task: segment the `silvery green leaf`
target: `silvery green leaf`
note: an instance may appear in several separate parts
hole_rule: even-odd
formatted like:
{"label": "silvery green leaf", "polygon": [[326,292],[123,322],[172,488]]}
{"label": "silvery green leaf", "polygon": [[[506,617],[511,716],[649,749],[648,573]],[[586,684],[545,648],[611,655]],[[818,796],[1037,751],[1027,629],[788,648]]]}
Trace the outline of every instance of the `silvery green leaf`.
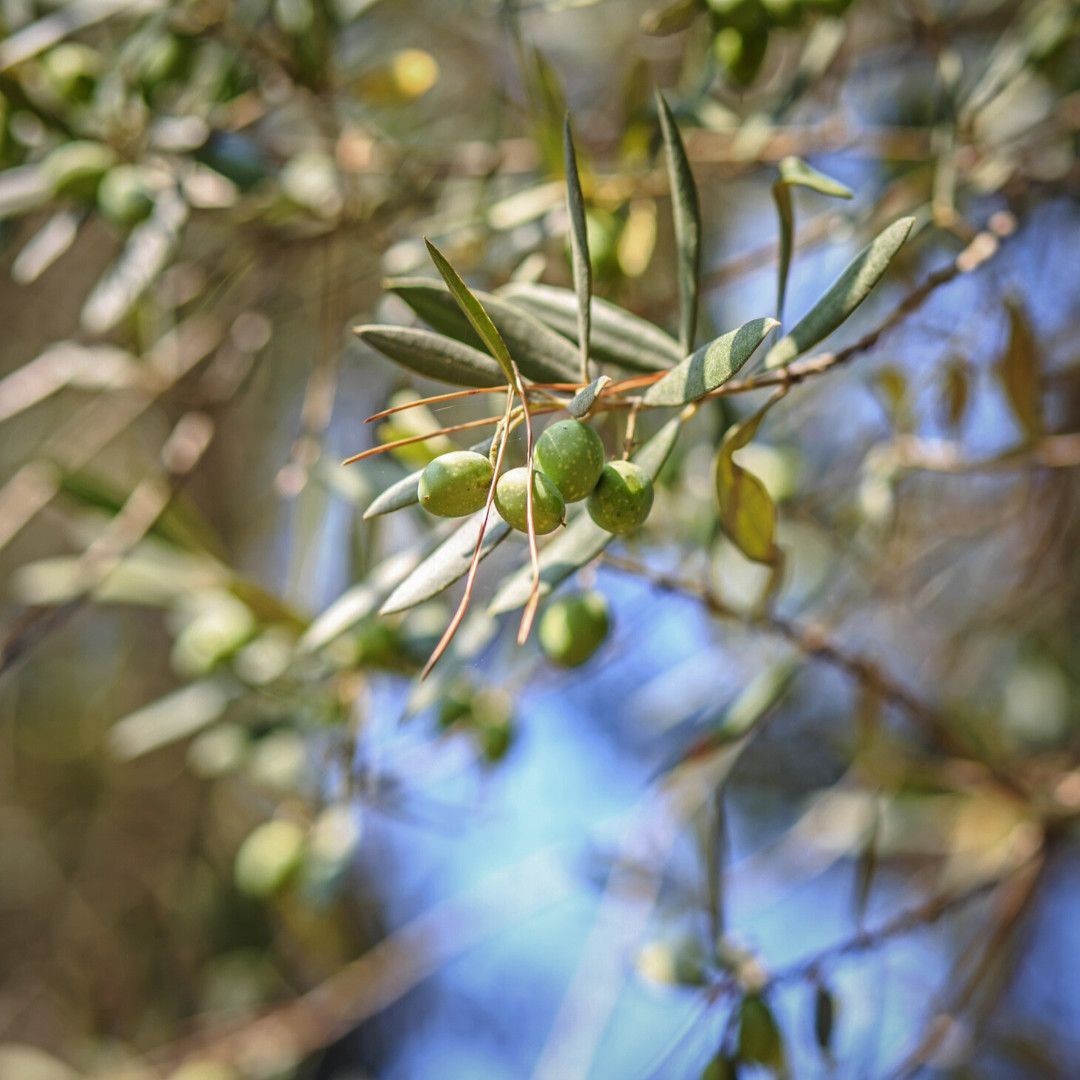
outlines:
{"label": "silvery green leaf", "polygon": [[[540,552],[540,597],[546,596],[564,580],[599,555],[615,537],[595,524],[586,512],[582,512]],[[634,456],[633,460],[655,479],[674,446],[682,421],[677,417],[666,423]],[[526,564],[505,581],[494,598],[489,609],[494,615],[520,608],[528,601],[532,585],[532,566]]]}
{"label": "silvery green leaf", "polygon": [[[633,371],[649,372],[665,370],[683,358],[684,354],[675,340],[655,325],[599,297],[593,297],[591,307],[591,327],[590,352],[597,359]],[[576,341],[576,297],[572,290],[549,285],[520,282],[512,282],[502,287],[498,294],[534,315],[550,328]]]}
{"label": "silvery green leaf", "polygon": [[235,692],[217,680],[206,680],[192,683],[130,714],[113,725],[108,736],[109,748],[115,756],[123,760],[131,760],[190,736],[203,729],[223,715]]}
{"label": "silvery green leaf", "polygon": [[769,318],[755,319],[720,337],[693,353],[647,390],[642,401],[649,406],[681,406],[697,400],[721,386],[738,372],[772,329],[778,325],[776,320]]}
{"label": "silvery green leaf", "polygon": [[[537,317],[504,297],[474,289],[472,296],[481,304],[524,376],[538,382],[579,382],[578,354],[572,342],[547,326]],[[390,279],[386,284],[387,289],[395,293],[435,330],[452,338],[480,349],[487,349],[447,287],[436,280],[417,277]]]}
{"label": "silvery green leaf", "polygon": [[360,339],[393,361],[422,376],[459,386],[485,388],[505,385],[505,378],[498,364],[487,354],[446,336],[422,329],[389,325],[366,325],[353,329]]}
{"label": "silvery green leaf", "polygon": [[[389,596],[380,609],[380,614],[386,615],[406,610],[436,596],[465,575],[468,571],[476,546],[479,527],[485,516],[484,510],[468,519],[414,569]],[[482,542],[481,558],[485,557],[510,533],[510,527],[492,513]]]}
{"label": "silvery green leaf", "polygon": [[684,353],[689,353],[693,347],[697,318],[700,282],[701,244],[701,227],[699,203],[696,186],[682,139],[673,115],[662,94],[657,90],[656,101],[666,153],[672,203],[678,263],[677,276],[680,301],[680,321],[679,340]]}
{"label": "silvery green leaf", "polygon": [[841,325],[866,298],[882,276],[910,233],[915,219],[910,216],[898,220],[884,230],[857,255],[816,304],[793,329],[775,344],[766,356],[766,366],[772,368],[785,365],[821,341]]}
{"label": "silvery green leaf", "polygon": [[567,407],[571,416],[580,419],[588,415],[605,386],[613,382],[608,375],[601,375],[583,388],[576,394]]}
{"label": "silvery green leaf", "polygon": [[569,114],[564,119],[564,156],[567,191],[567,207],[570,226],[570,241],[573,279],[578,308],[577,315],[577,338],[579,343],[581,379],[589,379],[590,304],[592,289],[592,272],[588,244],[584,198],[581,186]]}

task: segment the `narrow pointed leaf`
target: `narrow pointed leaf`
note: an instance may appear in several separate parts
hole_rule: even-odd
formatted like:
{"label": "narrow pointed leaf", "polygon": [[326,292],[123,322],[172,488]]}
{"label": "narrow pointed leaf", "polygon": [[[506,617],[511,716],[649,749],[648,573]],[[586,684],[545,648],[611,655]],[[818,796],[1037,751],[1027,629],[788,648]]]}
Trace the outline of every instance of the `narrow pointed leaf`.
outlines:
{"label": "narrow pointed leaf", "polygon": [[669,0],[647,9],[641,18],[640,27],[643,33],[653,36],[664,36],[676,33],[690,26],[703,9],[699,0]]}
{"label": "narrow pointed leaf", "polygon": [[115,723],[109,731],[108,746],[113,755],[122,760],[129,761],[191,736],[213,723],[222,716],[235,695],[234,691],[223,682],[210,679],[191,683],[137,710]]}
{"label": "narrow pointed leaf", "polygon": [[387,325],[366,325],[353,329],[360,339],[398,364],[422,376],[459,386],[484,388],[505,385],[505,378],[497,362],[485,353],[440,334],[416,328]]}
{"label": "narrow pointed leaf", "polygon": [[814,1013],[814,1023],[815,1039],[820,1050],[827,1058],[831,1049],[835,1020],[835,1002],[832,994],[826,986],[819,982],[815,988]]}
{"label": "narrow pointed leaf", "polygon": [[[368,505],[363,514],[363,520],[369,520],[419,503],[418,486],[423,469],[418,469],[392,484],[382,492]],[[477,453],[487,454],[492,444],[490,438],[468,448]]]}
{"label": "narrow pointed leaf", "polygon": [[774,368],[788,363],[825,338],[841,325],[866,298],[885,272],[888,266],[911,232],[915,218],[905,217],[890,225],[859,253],[806,316],[787,334],[775,344],[766,357],[766,367]]}
{"label": "narrow pointed leaf", "polygon": [[721,386],[737,373],[777,323],[773,318],[762,318],[750,322],[718,338],[694,352],[646,391],[642,400],[648,406],[681,406],[697,400]]}
{"label": "narrow pointed leaf", "polygon": [[574,287],[578,304],[577,321],[581,376],[583,381],[589,381],[590,303],[592,290],[592,274],[588,244],[584,199],[581,186],[569,115],[564,119],[564,157],[567,191],[567,206],[570,228],[570,241]]}
{"label": "narrow pointed leaf", "polygon": [[[598,527],[585,512],[581,512],[540,554],[540,597],[546,596],[564,580],[594,559],[615,539],[614,535]],[[633,455],[635,460],[654,480],[674,447],[682,421],[677,417],[667,423]],[[500,614],[522,607],[529,599],[532,583],[532,567],[524,566],[504,582],[490,605],[492,614]]]}
{"label": "narrow pointed leaf", "polygon": [[502,337],[484,308],[439,249],[429,240],[425,240],[430,256],[461,309],[503,372],[507,383],[515,387],[516,381],[513,364],[509,351]]}
{"label": "narrow pointed leaf", "polygon": [[[580,377],[577,349],[566,337],[545,325],[536,315],[503,297],[476,290],[471,294],[483,307],[525,377],[541,382],[578,382]],[[488,350],[448,288],[436,279],[418,278],[391,279],[385,286],[403,300],[436,331],[482,350]]]}
{"label": "narrow pointed leaf", "polygon": [[700,282],[701,242],[701,226],[698,194],[683,142],[674,118],[666,101],[657,91],[657,106],[666,153],[672,201],[678,262],[677,278],[680,301],[680,322],[679,339],[685,355],[692,350],[695,334]]}
{"label": "narrow pointed leaf", "polygon": [[1010,407],[1023,432],[1029,439],[1039,437],[1043,428],[1042,381],[1039,349],[1025,312],[1017,301],[1009,300],[1006,305],[1009,318],[1009,336],[1004,350],[995,366],[995,374],[1004,391]]}
{"label": "narrow pointed leaf", "polygon": [[[412,571],[389,596],[380,609],[380,614],[386,615],[406,610],[434,597],[467,574],[476,547],[478,530],[485,516],[482,510],[467,520]],[[483,539],[480,558],[486,557],[511,532],[508,524],[492,515]]]}
{"label": "narrow pointed leaf", "polygon": [[605,386],[613,382],[608,375],[601,375],[579,391],[571,401],[567,408],[571,416],[580,419],[588,415]]}
{"label": "narrow pointed leaf", "polygon": [[[650,372],[664,370],[682,359],[685,354],[675,340],[655,325],[599,297],[593,297],[591,305],[591,330],[590,349],[594,358],[633,371]],[[577,340],[576,297],[571,290],[543,284],[515,282],[502,287],[499,295],[530,312],[546,325],[566,337]]]}
{"label": "narrow pointed leaf", "polygon": [[771,1008],[760,995],[752,994],[744,999],[739,1011],[738,1050],[740,1061],[749,1064],[759,1064],[778,1074],[785,1071],[785,1055],[782,1035]]}
{"label": "narrow pointed leaf", "polygon": [[772,565],[776,562],[777,554],[775,543],[776,510],[771,497],[759,479],[734,461],[733,455],[753,439],[769,406],[767,406],[748,419],[727,429],[716,460],[715,481],[722,531],[749,560]]}
{"label": "narrow pointed leaf", "polygon": [[777,208],[780,226],[779,238],[780,242],[778,265],[777,316],[782,319],[794,239],[794,209],[791,187],[804,187],[823,195],[846,199],[852,198],[853,194],[849,188],[815,169],[798,157],[790,156],[780,161],[779,176],[773,186],[773,195]]}

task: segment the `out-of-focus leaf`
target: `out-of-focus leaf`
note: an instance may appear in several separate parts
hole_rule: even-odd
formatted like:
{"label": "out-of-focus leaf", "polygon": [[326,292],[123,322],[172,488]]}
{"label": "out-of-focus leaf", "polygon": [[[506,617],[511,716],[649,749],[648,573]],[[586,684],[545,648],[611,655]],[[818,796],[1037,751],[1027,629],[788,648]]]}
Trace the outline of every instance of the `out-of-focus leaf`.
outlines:
{"label": "out-of-focus leaf", "polygon": [[[540,597],[544,597],[568,577],[601,553],[615,537],[595,524],[586,513],[580,513],[540,554]],[[633,460],[655,479],[674,446],[681,424],[680,419],[676,417],[666,423],[634,456]],[[492,601],[489,609],[492,614],[501,614],[523,606],[529,599],[532,583],[532,567],[524,566],[505,581]]]}
{"label": "out-of-focus leaf", "polygon": [[[376,497],[365,510],[363,516],[365,521],[419,503],[418,486],[423,469],[418,469],[392,484]],[[491,440],[489,439],[472,445],[469,450],[486,455],[490,451]]]}
{"label": "out-of-focus leaf", "polygon": [[685,355],[693,349],[696,324],[700,281],[701,243],[701,224],[697,189],[678,127],[663,95],[657,90],[656,101],[665,147],[672,201],[678,261],[677,277],[680,302],[680,321],[679,340]]}
{"label": "out-of-focus leaf", "polygon": [[[503,297],[476,290],[471,293],[490,318],[523,375],[539,382],[575,382],[579,380],[578,357],[573,344],[529,312]],[[437,281],[423,278],[402,278],[388,280],[387,287],[402,299],[435,330],[468,344],[486,349],[480,337],[448,289]]]}
{"label": "out-of-focus leaf", "polygon": [[751,417],[729,428],[724,437],[716,459],[715,482],[720,512],[720,524],[725,534],[749,560],[772,565],[777,561],[775,541],[776,509],[762,481],[734,461],[733,455],[752,440],[767,410],[767,406]]}
{"label": "out-of-focus leaf", "polygon": [[652,406],[681,406],[697,400],[721,386],[736,374],[773,328],[779,325],[774,318],[755,319],[718,338],[694,352],[647,390],[643,397],[644,404]]}
{"label": "out-of-focus leaf", "polygon": [[780,161],[778,178],[773,185],[773,197],[776,204],[780,223],[777,301],[777,316],[782,319],[793,245],[794,229],[794,207],[791,191],[792,187],[803,187],[827,196],[849,199],[854,195],[849,188],[815,169],[798,157],[790,156]]}
{"label": "out-of-focus leaf", "polygon": [[841,325],[866,298],[885,272],[890,263],[911,232],[915,218],[906,217],[898,220],[884,230],[856,256],[817,303],[794,328],[774,345],[766,357],[766,366],[772,368],[785,365],[825,338]]}
{"label": "out-of-focus leaf", "polygon": [[601,375],[579,391],[570,402],[567,408],[571,416],[580,419],[588,415],[602,391],[612,381],[608,375]]}
{"label": "out-of-focus leaf", "polygon": [[365,325],[354,328],[354,333],[364,342],[398,364],[422,376],[459,386],[487,388],[505,385],[505,379],[499,365],[487,354],[444,335],[416,328],[387,325]]}
{"label": "out-of-focus leaf", "polygon": [[971,388],[971,377],[970,366],[963,358],[954,357],[944,366],[940,390],[941,396],[941,408],[948,426],[955,431],[961,427],[968,411]]}
{"label": "out-of-focus leaf", "polygon": [[115,723],[109,733],[108,741],[111,752],[121,760],[131,760],[188,737],[208,726],[223,715],[234,695],[233,691],[224,684],[213,679],[192,683],[132,713]]}
{"label": "out-of-focus leaf", "polygon": [[[467,520],[412,571],[391,594],[380,608],[380,614],[386,615],[406,610],[439,594],[467,573],[476,547],[478,531],[485,514],[481,511]],[[500,519],[490,520],[482,544],[480,557],[484,558],[510,533],[510,526]]]}
{"label": "out-of-focus leaf", "polygon": [[696,16],[702,12],[703,8],[700,0],[671,0],[665,3],[660,3],[646,10],[640,19],[640,26],[643,33],[654,36],[664,36],[676,33],[690,26]]}
{"label": "out-of-focus leaf", "polygon": [[1038,345],[1024,310],[1018,301],[1010,300],[1006,303],[1009,319],[1009,335],[1005,349],[995,365],[995,374],[1003,389],[1011,409],[1025,436],[1030,440],[1038,437],[1043,429],[1042,384],[1041,361]]}
{"label": "out-of-focus leaf", "polygon": [[826,1055],[830,1054],[835,1021],[835,1003],[832,993],[824,984],[819,982],[815,987],[814,1002],[814,1023],[815,1039],[820,1050]]}
{"label": "out-of-focus leaf", "polygon": [[711,1060],[702,1072],[701,1080],[738,1080],[738,1072],[737,1063],[726,1053],[720,1052]]}
{"label": "out-of-focus leaf", "polygon": [[592,270],[590,261],[584,200],[578,169],[569,114],[564,119],[564,159],[567,193],[567,208],[570,227],[569,231],[574,288],[577,300],[577,336],[580,352],[580,368],[582,380],[587,381],[589,377],[590,305],[592,290]]}
{"label": "out-of-focus leaf", "polygon": [[[682,359],[684,354],[676,341],[656,326],[598,297],[594,297],[591,306],[591,354],[598,359],[630,370],[648,372],[663,370]],[[548,326],[565,336],[576,339],[576,296],[571,290],[543,284],[513,282],[500,289],[500,295],[534,314]]]}
{"label": "out-of-focus leaf", "polygon": [[73,210],[63,209],[53,214],[25,244],[12,264],[11,273],[12,279],[19,284],[25,285],[33,283],[65,253],[70,249],[76,238],[84,216]]}
{"label": "out-of-focus leaf", "polygon": [[738,1053],[740,1061],[750,1064],[758,1064],[781,1074],[786,1068],[782,1035],[769,1005],[759,995],[748,995],[743,1001],[739,1009]]}

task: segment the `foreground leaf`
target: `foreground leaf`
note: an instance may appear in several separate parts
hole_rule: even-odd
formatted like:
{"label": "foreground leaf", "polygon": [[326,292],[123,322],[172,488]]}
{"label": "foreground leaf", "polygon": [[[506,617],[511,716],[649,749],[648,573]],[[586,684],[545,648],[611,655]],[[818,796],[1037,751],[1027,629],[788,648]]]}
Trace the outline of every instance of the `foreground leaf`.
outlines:
{"label": "foreground leaf", "polygon": [[680,300],[680,321],[679,338],[684,354],[692,351],[696,328],[700,281],[701,243],[701,223],[697,189],[678,127],[663,95],[657,90],[656,101],[665,148],[671,193],[678,263],[678,288]]}
{"label": "foreground leaf", "polygon": [[388,325],[365,325],[354,328],[354,333],[364,342],[398,364],[422,376],[458,386],[481,388],[487,388],[505,385],[505,379],[498,363],[487,354],[444,335],[421,329]]}
{"label": "foreground leaf", "polygon": [[[593,297],[591,305],[591,328],[590,351],[595,358],[632,371],[650,372],[664,370],[681,360],[685,354],[675,340],[655,325],[599,297]],[[500,288],[500,296],[529,311],[549,327],[566,337],[577,340],[577,304],[575,294],[570,290],[550,285],[514,282]]]}
{"label": "foreground leaf", "polygon": [[[542,382],[579,382],[578,354],[572,342],[546,325],[533,314],[503,297],[476,290],[472,294],[483,307],[514,358],[522,374],[532,380]],[[434,279],[418,277],[391,279],[385,287],[396,294],[435,330],[457,340],[481,349],[487,348],[447,287]]]}
{"label": "foreground leaf", "polygon": [[[568,577],[600,554],[615,537],[595,524],[586,512],[582,512],[540,553],[540,596],[544,597]],[[680,417],[668,421],[632,458],[655,480],[675,444],[681,424]],[[501,614],[521,607],[528,601],[532,585],[532,567],[524,566],[505,581],[490,605],[491,614]]]}
{"label": "foreground leaf", "polygon": [[881,233],[856,256],[807,315],[786,335],[775,344],[766,357],[766,366],[772,368],[785,365],[825,338],[841,325],[866,298],[885,272],[890,263],[910,234],[915,218],[905,217],[892,224]]}
{"label": "foreground leaf", "polygon": [[760,480],[733,460],[733,455],[753,439],[769,405],[751,417],[729,428],[724,437],[716,460],[715,481],[722,530],[747,558],[756,562],[771,564],[776,560],[775,535],[776,509],[770,496]]}
{"label": "foreground leaf", "polygon": [[592,271],[589,254],[584,199],[581,186],[569,115],[564,120],[564,158],[567,192],[567,208],[570,226],[570,243],[573,279],[578,308],[577,321],[581,377],[584,382],[589,380],[590,304],[592,290]]}
{"label": "foreground leaf", "polygon": [[779,325],[775,319],[765,318],[751,321],[704,346],[688,357],[647,390],[643,397],[644,404],[651,406],[681,406],[697,400],[721,386],[737,373],[773,328]]}
{"label": "foreground leaf", "polygon": [[[394,590],[380,608],[379,614],[386,615],[406,610],[434,597],[463,577],[468,571],[476,548],[478,531],[485,515],[482,511],[468,519],[411,572]],[[510,533],[510,526],[500,519],[489,520],[481,548],[480,559],[485,557]]]}

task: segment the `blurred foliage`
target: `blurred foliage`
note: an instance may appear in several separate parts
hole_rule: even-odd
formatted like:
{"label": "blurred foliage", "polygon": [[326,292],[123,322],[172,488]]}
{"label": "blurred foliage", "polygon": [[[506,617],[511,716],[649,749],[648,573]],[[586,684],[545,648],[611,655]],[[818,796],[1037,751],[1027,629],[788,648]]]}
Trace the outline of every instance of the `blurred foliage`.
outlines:
{"label": "blurred foliage", "polygon": [[[604,899],[635,874],[655,883],[655,913],[632,943],[638,975],[704,1010],[711,1044],[689,1038],[654,1064],[655,1075],[845,1075],[860,1068],[840,977],[847,959],[962,914],[979,959],[946,939],[947,979],[921,1016],[907,1016],[899,1074],[981,1075],[985,1063],[1017,1062],[999,1075],[1074,1075],[1080,1063],[1068,1025],[1039,1029],[1007,1009],[1025,924],[1037,910],[1050,866],[1074,859],[1080,803],[1077,515],[1080,415],[1075,345],[1080,9],[1072,0],[975,0],[882,5],[865,0],[505,0],[0,1],[0,319],[5,329],[0,382],[0,556],[5,592],[0,648],[0,1078],[139,1075],[208,1078],[336,1075],[335,1044],[358,1028],[357,1061],[375,1075],[387,1050],[363,1043],[363,1024],[414,987],[497,917],[452,907],[443,937],[385,907],[398,869],[369,838],[381,819],[409,818],[448,773],[486,785],[529,752],[529,707],[547,691],[596,711],[613,739],[665,763],[644,794],[640,828],[603,875]],[[524,431],[490,430],[502,397],[446,389],[504,387],[503,340],[543,414],[586,416],[614,458],[630,452],[657,485],[648,527],[616,546],[580,512],[540,548],[544,594],[536,632],[519,650],[506,611],[526,603],[532,572],[524,539],[496,526],[479,549],[475,520],[449,532],[416,507],[419,469],[452,447],[526,460]],[[733,805],[783,871],[810,850],[852,869],[851,936],[801,962],[759,955],[728,922],[725,899],[734,860],[724,824]],[[651,612],[678,595],[712,619],[696,655],[673,655]],[[543,1058],[556,1076],[580,1024],[605,1025],[570,985]],[[430,677],[418,678],[449,625],[475,550],[480,594]],[[612,670],[648,707],[643,730],[630,732],[603,673]],[[690,840],[700,888],[683,888],[665,856],[677,836]],[[1063,223],[1072,260],[1042,269],[1046,213]],[[630,620],[604,598],[639,580]],[[494,909],[514,921],[525,890],[512,883]],[[563,140],[569,108],[577,155]]]}

